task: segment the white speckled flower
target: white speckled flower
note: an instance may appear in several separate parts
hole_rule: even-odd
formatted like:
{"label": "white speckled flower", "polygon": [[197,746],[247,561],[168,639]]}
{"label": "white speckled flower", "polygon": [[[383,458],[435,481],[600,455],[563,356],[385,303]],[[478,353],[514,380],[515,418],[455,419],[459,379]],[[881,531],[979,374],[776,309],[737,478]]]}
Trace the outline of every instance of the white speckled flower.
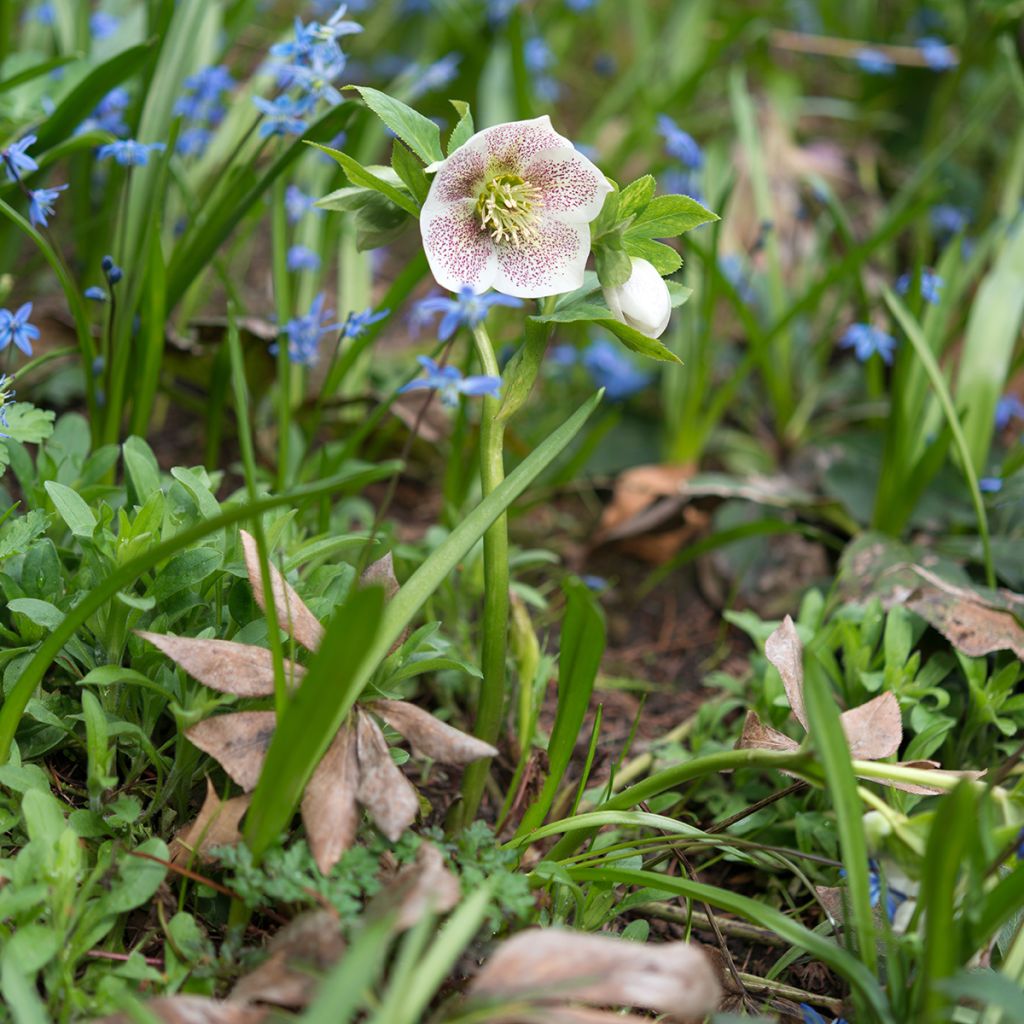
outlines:
{"label": "white speckled flower", "polygon": [[569,292],[581,286],[590,246],[589,224],[597,217],[611,187],[599,169],[553,129],[547,115],[535,119],[504,124],[483,130],[429,170],[436,172],[421,213],[420,227],[431,272],[441,286],[455,292],[468,285],[478,294],[489,289],[528,299]]}

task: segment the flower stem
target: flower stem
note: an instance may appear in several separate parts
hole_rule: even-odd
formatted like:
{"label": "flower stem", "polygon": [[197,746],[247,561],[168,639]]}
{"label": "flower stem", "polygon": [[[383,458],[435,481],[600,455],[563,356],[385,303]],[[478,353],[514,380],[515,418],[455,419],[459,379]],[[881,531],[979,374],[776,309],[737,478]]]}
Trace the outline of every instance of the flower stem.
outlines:
{"label": "flower stem", "polygon": [[[482,621],[481,658],[482,679],[474,735],[493,745],[499,737],[506,687],[506,658],[509,614],[509,580],[507,514],[503,513],[486,532],[483,539],[484,567],[484,605]],[[503,440],[504,426],[498,417],[501,398],[486,397],[483,402],[480,435],[480,467],[483,498],[489,496],[504,480]],[[468,766],[463,779],[461,821],[465,826],[475,817],[490,768],[490,760],[480,760]],[[483,374],[501,376],[491,339],[482,323],[473,328],[474,341]]]}

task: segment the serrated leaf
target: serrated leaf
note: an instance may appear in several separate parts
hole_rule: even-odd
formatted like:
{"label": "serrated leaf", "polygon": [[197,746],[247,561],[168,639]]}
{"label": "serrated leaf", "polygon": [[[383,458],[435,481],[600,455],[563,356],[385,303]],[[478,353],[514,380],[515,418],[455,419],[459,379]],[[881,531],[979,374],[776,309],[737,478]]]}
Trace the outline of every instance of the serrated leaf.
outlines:
{"label": "serrated leaf", "polygon": [[653,265],[660,275],[664,276],[674,273],[680,269],[683,262],[681,257],[677,251],[664,243],[651,239],[639,237],[631,237],[627,235],[624,242],[625,250],[630,256],[645,259]]}
{"label": "serrated leaf", "polygon": [[627,232],[627,237],[662,238],[670,238],[675,237],[702,224],[719,219],[717,215],[709,211],[693,198],[680,195],[655,196],[643,211],[634,219]]}
{"label": "serrated leaf", "polygon": [[416,203],[421,206],[426,199],[429,189],[429,181],[420,163],[410,151],[398,139],[393,142],[391,167],[406,186]]}
{"label": "serrated leaf", "polygon": [[82,497],[69,487],[54,481],[47,481],[44,486],[58,513],[74,535],[83,538],[91,538],[97,525],[97,518]]}
{"label": "serrated leaf", "polygon": [[444,155],[440,144],[440,131],[438,125],[404,103],[373,88],[362,86],[350,86],[357,91],[370,109],[418,156],[427,164],[442,160]]}
{"label": "serrated leaf", "polygon": [[0,561],[12,555],[25,553],[35,538],[45,532],[49,521],[48,513],[35,508],[25,515],[10,518],[0,526]]}
{"label": "serrated leaf", "polygon": [[629,279],[632,273],[632,262],[628,253],[623,248],[615,248],[604,245],[594,246],[595,265],[599,279],[603,287],[615,288],[625,284]]}
{"label": "serrated leaf", "polygon": [[39,409],[27,402],[17,402],[5,407],[6,425],[3,429],[3,433],[13,440],[23,443],[41,443],[53,434],[55,413],[51,410]]}
{"label": "serrated leaf", "polygon": [[452,105],[459,115],[459,119],[448,140],[448,150],[449,155],[470,139],[475,132],[474,121],[469,104],[459,100],[451,100]]}
{"label": "serrated leaf", "polygon": [[659,341],[646,336],[613,317],[607,307],[594,302],[580,301],[535,318],[538,322],[559,323],[592,322],[612,333],[629,349],[639,354],[659,361],[681,363],[678,357]]}
{"label": "serrated leaf", "polygon": [[[352,157],[345,153],[317,143],[309,144],[330,156],[340,165],[351,182],[355,185],[380,193],[401,209],[415,217],[419,216],[419,208],[415,202],[396,185],[400,177],[394,171],[394,181],[389,181],[381,174],[375,173],[362,165]],[[382,173],[389,170],[385,168],[381,168]]]}
{"label": "serrated leaf", "polygon": [[621,220],[638,216],[648,205],[654,196],[656,184],[655,178],[651,175],[647,174],[630,183],[621,190],[619,198],[618,215]]}

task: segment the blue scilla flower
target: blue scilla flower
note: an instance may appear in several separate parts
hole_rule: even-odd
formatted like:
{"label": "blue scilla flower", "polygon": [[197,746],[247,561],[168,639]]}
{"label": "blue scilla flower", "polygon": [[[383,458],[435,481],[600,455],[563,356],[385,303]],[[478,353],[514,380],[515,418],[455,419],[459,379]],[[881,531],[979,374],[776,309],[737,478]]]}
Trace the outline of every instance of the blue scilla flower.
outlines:
{"label": "blue scilla flower", "polygon": [[957,66],[958,60],[952,49],[938,37],[926,36],[917,40],[917,47],[929,68],[937,73],[947,71]]}
{"label": "blue scilla flower", "polygon": [[595,6],[596,0],[565,0],[565,4],[569,9],[575,13],[582,13],[591,9]]}
{"label": "blue scilla flower", "polygon": [[76,130],[76,134],[95,130],[107,132],[116,136],[128,135],[129,128],[124,119],[124,114],[131,101],[130,94],[123,87],[116,87],[106,94],[89,117],[82,122]]}
{"label": "blue scilla flower", "polygon": [[29,134],[0,151],[0,158],[4,165],[9,182],[18,180],[22,174],[30,173],[38,169],[38,165],[34,159],[27,154],[27,150],[36,142],[35,134]]}
{"label": "blue scilla flower", "polygon": [[212,132],[207,128],[200,126],[196,126],[185,129],[179,134],[175,146],[175,150],[181,157],[199,157],[205,152],[212,138]]}
{"label": "blue scilla flower", "polygon": [[840,339],[839,344],[841,348],[853,349],[856,358],[861,362],[865,362],[877,353],[886,364],[892,365],[896,340],[884,331],[865,323],[854,323],[847,328]]}
{"label": "blue scilla flower", "polygon": [[148,164],[151,153],[163,152],[167,146],[164,142],[143,143],[130,139],[123,139],[101,146],[97,152],[97,158],[101,160],[112,157],[120,166],[144,166]]}
{"label": "blue scilla flower", "polygon": [[48,223],[48,217],[53,215],[54,205],[60,193],[69,187],[65,184],[50,188],[43,188],[30,191],[29,221],[32,225],[46,227]]}
{"label": "blue scilla flower", "polygon": [[321,262],[320,256],[306,245],[294,245],[288,249],[286,256],[287,269],[294,272],[319,269]]}
{"label": "blue scilla flower", "polygon": [[430,92],[442,89],[450,83],[456,77],[461,59],[461,55],[452,51],[424,68],[415,67],[410,92],[411,98],[416,99]]}
{"label": "blue scilla flower", "polygon": [[56,16],[54,6],[52,2],[40,3],[32,12],[32,16],[36,22],[45,26],[49,26],[54,24]]}
{"label": "blue scilla flower", "polygon": [[33,306],[31,301],[20,306],[17,311],[13,313],[6,309],[0,309],[0,351],[4,350],[12,343],[27,356],[32,356],[32,342],[39,337],[39,329],[29,322]]}
{"label": "blue scilla flower", "polygon": [[83,293],[85,297],[93,301],[102,303],[108,300],[108,293],[98,286],[89,286]]}
{"label": "blue scilla flower", "polygon": [[[940,295],[944,282],[942,277],[927,269],[922,269],[920,279],[920,295],[925,302],[936,306],[940,300]],[[896,291],[902,295],[906,295],[909,291],[914,276],[908,272],[901,275],[896,281]]]}
{"label": "blue scilla flower", "polygon": [[1013,394],[1008,394],[1001,397],[997,402],[994,421],[996,431],[1004,431],[1014,419],[1024,420],[1024,404],[1018,396]]}
{"label": "blue scilla flower", "polygon": [[947,238],[957,234],[964,230],[970,224],[970,217],[967,211],[951,204],[938,204],[930,209],[929,217],[932,228],[936,235],[943,238]]}
{"label": "blue scilla flower", "polygon": [[752,306],[757,302],[757,293],[754,287],[749,271],[741,257],[734,253],[719,255],[718,262],[718,267],[725,279],[732,285],[740,299],[745,305]]}
{"label": "blue scilla flower", "polygon": [[89,17],[89,28],[92,38],[97,41],[103,40],[115,34],[120,24],[120,19],[107,12],[101,11],[95,11]]}
{"label": "blue scilla flower", "polygon": [[523,305],[520,299],[495,292],[477,295],[470,286],[463,286],[455,298],[439,297],[429,297],[416,304],[413,315],[417,324],[425,324],[432,315],[443,314],[438,330],[438,338],[443,341],[448,340],[459,327],[473,328],[483,322],[492,306],[501,306],[515,308]]}
{"label": "blue scilla flower", "polygon": [[[320,341],[324,335],[337,331],[342,325],[338,323],[324,323],[334,317],[333,311],[323,309],[327,298],[321,292],[312,302],[309,312],[303,316],[291,319],[284,325],[282,332],[288,339],[287,353],[290,361],[295,364],[309,366],[315,365],[318,359]],[[270,352],[275,355],[279,352],[279,346],[276,341],[269,348]]]}
{"label": "blue scilla flower", "polygon": [[350,312],[343,326],[343,337],[350,339],[354,339],[363,335],[369,326],[385,319],[390,313],[389,309],[381,310],[375,313],[370,307],[360,313]]}
{"label": "blue scilla flower", "polygon": [[460,370],[452,366],[441,367],[432,359],[426,356],[418,356],[417,360],[426,372],[426,376],[412,380],[401,387],[398,393],[403,393],[418,390],[434,390],[438,391],[442,404],[451,407],[457,406],[460,395],[500,397],[501,377],[478,375],[463,376]]}
{"label": "blue scilla flower", "polygon": [[608,399],[612,401],[623,401],[646,388],[652,381],[652,375],[638,370],[619,345],[601,337],[591,342],[581,355],[581,362],[588,372],[596,385],[605,389]]}
{"label": "blue scilla flower", "polygon": [[291,97],[282,94],[273,101],[258,97],[253,97],[253,103],[264,116],[259,126],[259,135],[264,138],[276,135],[300,134],[307,129],[307,121],[301,116],[308,108]]}
{"label": "blue scilla flower", "polygon": [[123,277],[123,272],[122,268],[118,266],[110,255],[105,255],[101,261],[101,268],[107,280],[108,284],[112,287],[119,283]]}
{"label": "blue scilla flower", "polygon": [[702,150],[693,137],[679,127],[673,119],[667,115],[659,114],[657,120],[658,130],[665,142],[665,151],[672,157],[678,160],[686,167],[692,169],[700,169],[703,165],[704,159]]}
{"label": "blue scilla flower", "polygon": [[1003,486],[1003,481],[1000,477],[992,476],[979,478],[978,482],[979,490],[984,493],[997,493],[1001,491]]}
{"label": "blue scilla flower", "polygon": [[[803,1024],[829,1024],[825,1018],[809,1005],[805,1003],[799,1003],[803,1016]],[[844,1018],[833,1018],[831,1024],[847,1024]]]}
{"label": "blue scilla flower", "polygon": [[875,75],[892,75],[896,69],[892,60],[882,51],[869,47],[864,47],[854,53],[853,58],[861,70],[868,74]]}
{"label": "blue scilla flower", "polygon": [[328,59],[318,50],[313,52],[307,63],[292,63],[284,66],[281,70],[289,87],[297,88],[302,94],[300,103],[304,102],[310,106],[321,99],[332,106],[339,104],[343,98],[333,83],[344,71],[345,59],[339,50],[337,56],[331,55]]}
{"label": "blue scilla flower", "polygon": [[287,219],[292,223],[296,223],[309,213],[321,215],[324,211],[315,205],[316,198],[305,193],[294,184],[290,184],[285,191],[284,202]]}
{"label": "blue scilla flower", "polygon": [[549,364],[557,368],[565,369],[575,366],[579,361],[579,353],[575,346],[563,343],[553,346],[550,350],[547,357]]}
{"label": "blue scilla flower", "polygon": [[541,36],[535,36],[527,40],[523,49],[524,62],[528,70],[535,74],[544,73],[550,66],[554,57],[546,41]]}

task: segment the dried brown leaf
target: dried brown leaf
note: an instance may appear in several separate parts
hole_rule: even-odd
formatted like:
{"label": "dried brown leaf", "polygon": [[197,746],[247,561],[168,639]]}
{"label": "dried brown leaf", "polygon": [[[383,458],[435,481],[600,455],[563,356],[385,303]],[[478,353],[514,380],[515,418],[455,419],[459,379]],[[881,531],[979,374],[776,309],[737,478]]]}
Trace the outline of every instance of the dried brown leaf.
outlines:
{"label": "dried brown leaf", "polygon": [[209,850],[219,846],[235,845],[242,839],[239,824],[250,803],[250,796],[241,796],[222,801],[211,783],[207,778],[207,793],[203,805],[194,821],[179,831],[170,845],[170,862],[179,865],[188,863],[194,856],[202,860],[210,860]]}
{"label": "dried brown leaf", "polygon": [[898,750],[902,739],[901,715],[898,701],[891,692],[883,692],[872,700],[842,713],[840,720],[849,745],[852,757],[862,760],[876,760],[891,756]]}
{"label": "dried brown leaf", "polygon": [[360,577],[360,584],[365,586],[378,585],[384,588],[387,601],[392,599],[400,589],[400,585],[394,572],[393,555],[389,550],[385,555],[368,565]]}
{"label": "dried brown leaf", "polygon": [[479,996],[528,998],[538,1002],[581,1001],[601,1006],[614,1005],[632,1006],[688,1018],[701,1019],[716,1008],[722,992],[712,963],[698,946],[682,942],[662,944],[643,944],[608,936],[555,928],[525,930],[501,945],[474,980],[470,991]]}
{"label": "dried brown leaf", "polygon": [[306,786],[301,805],[301,812],[308,836],[310,848],[319,869],[325,875],[329,873],[345,851],[350,848],[355,838],[359,822],[359,814],[356,797],[358,786],[359,766],[356,754],[356,738],[351,729],[343,724]]}
{"label": "dried brown leaf", "polygon": [[[274,602],[278,621],[299,644],[311,651],[317,651],[323,636],[323,628],[317,619],[276,567],[271,562],[269,569]],[[243,529],[240,533],[247,569],[255,598],[260,607],[266,610],[265,595],[257,546],[254,538]]]}
{"label": "dried brown leaf", "polygon": [[[151,643],[195,678],[212,689],[242,697],[270,696],[274,693],[273,653],[263,648],[217,639],[198,639],[140,631],[136,631],[138,636]],[[296,686],[306,672],[305,667],[284,659],[285,679]]]}
{"label": "dried brown leaf", "polygon": [[415,819],[419,809],[416,791],[395,764],[381,730],[368,714],[356,711],[357,754],[359,765],[359,784],[356,798],[367,810],[382,833],[393,842],[398,840]]}
{"label": "dried brown leaf", "polygon": [[209,718],[188,729],[185,734],[193,744],[217,760],[231,778],[247,792],[251,791],[257,784],[264,759],[275,729],[276,717],[274,712],[249,711],[220,715]]}
{"label": "dried brown leaf", "polygon": [[764,749],[784,751],[793,751],[799,748],[799,743],[786,735],[763,723],[754,711],[748,710],[746,716],[741,736],[736,745],[738,749]]}
{"label": "dried brown leaf", "polygon": [[401,931],[410,928],[428,913],[442,914],[457,906],[461,898],[461,888],[458,878],[446,868],[441,851],[431,843],[425,842],[418,848],[414,862],[403,867],[370,903],[367,908],[369,918],[378,918],[396,912],[395,929]]}
{"label": "dried brown leaf", "polygon": [[[164,1024],[260,1024],[268,1019],[269,1010],[263,1008],[224,1002],[199,995],[178,995],[150,1000],[143,1004],[147,1013]],[[134,1024],[139,1019],[134,1013],[121,1013],[97,1019],[92,1024]]]}
{"label": "dried brown leaf", "polygon": [[[928,760],[917,760],[904,762],[894,762],[899,766],[934,772],[936,775],[961,779],[976,780],[985,776],[986,771],[966,770],[946,770],[941,768],[939,762]],[[923,795],[942,794],[948,792],[948,788],[937,785],[933,787],[924,785],[892,780],[873,779],[871,780],[896,789],[914,794]]]}
{"label": "dried brown leaf", "polygon": [[369,710],[378,715],[411,743],[418,752],[434,760],[453,765],[466,765],[480,759],[498,756],[496,748],[441,721],[431,714],[408,702],[391,700],[380,700],[368,705]]}
{"label": "dried brown leaf", "polygon": [[803,698],[803,680],[802,645],[791,617],[787,615],[780,626],[769,636],[765,644],[765,654],[768,660],[779,671],[794,717],[807,730],[807,721]]}
{"label": "dried brown leaf", "polygon": [[[693,464],[678,465],[652,464],[632,467],[619,474],[615,482],[611,501],[603,511],[594,543],[601,543],[633,536],[651,529],[675,515],[683,505],[682,490],[687,479],[693,475],[695,468]],[[671,499],[652,517],[646,514],[652,505],[662,499]]]}
{"label": "dried brown leaf", "polygon": [[961,651],[971,657],[978,657],[1000,650],[1010,650],[1019,658],[1024,658],[1024,628],[1012,613],[937,587],[925,587],[913,594],[906,602],[907,607],[922,617]]}
{"label": "dried brown leaf", "polygon": [[337,916],[329,910],[317,910],[299,916],[277,932],[268,944],[266,960],[252,972],[239,979],[230,995],[231,1003],[262,1003],[302,1010],[311,1001],[321,976],[340,960],[345,951],[345,943],[340,933]]}

